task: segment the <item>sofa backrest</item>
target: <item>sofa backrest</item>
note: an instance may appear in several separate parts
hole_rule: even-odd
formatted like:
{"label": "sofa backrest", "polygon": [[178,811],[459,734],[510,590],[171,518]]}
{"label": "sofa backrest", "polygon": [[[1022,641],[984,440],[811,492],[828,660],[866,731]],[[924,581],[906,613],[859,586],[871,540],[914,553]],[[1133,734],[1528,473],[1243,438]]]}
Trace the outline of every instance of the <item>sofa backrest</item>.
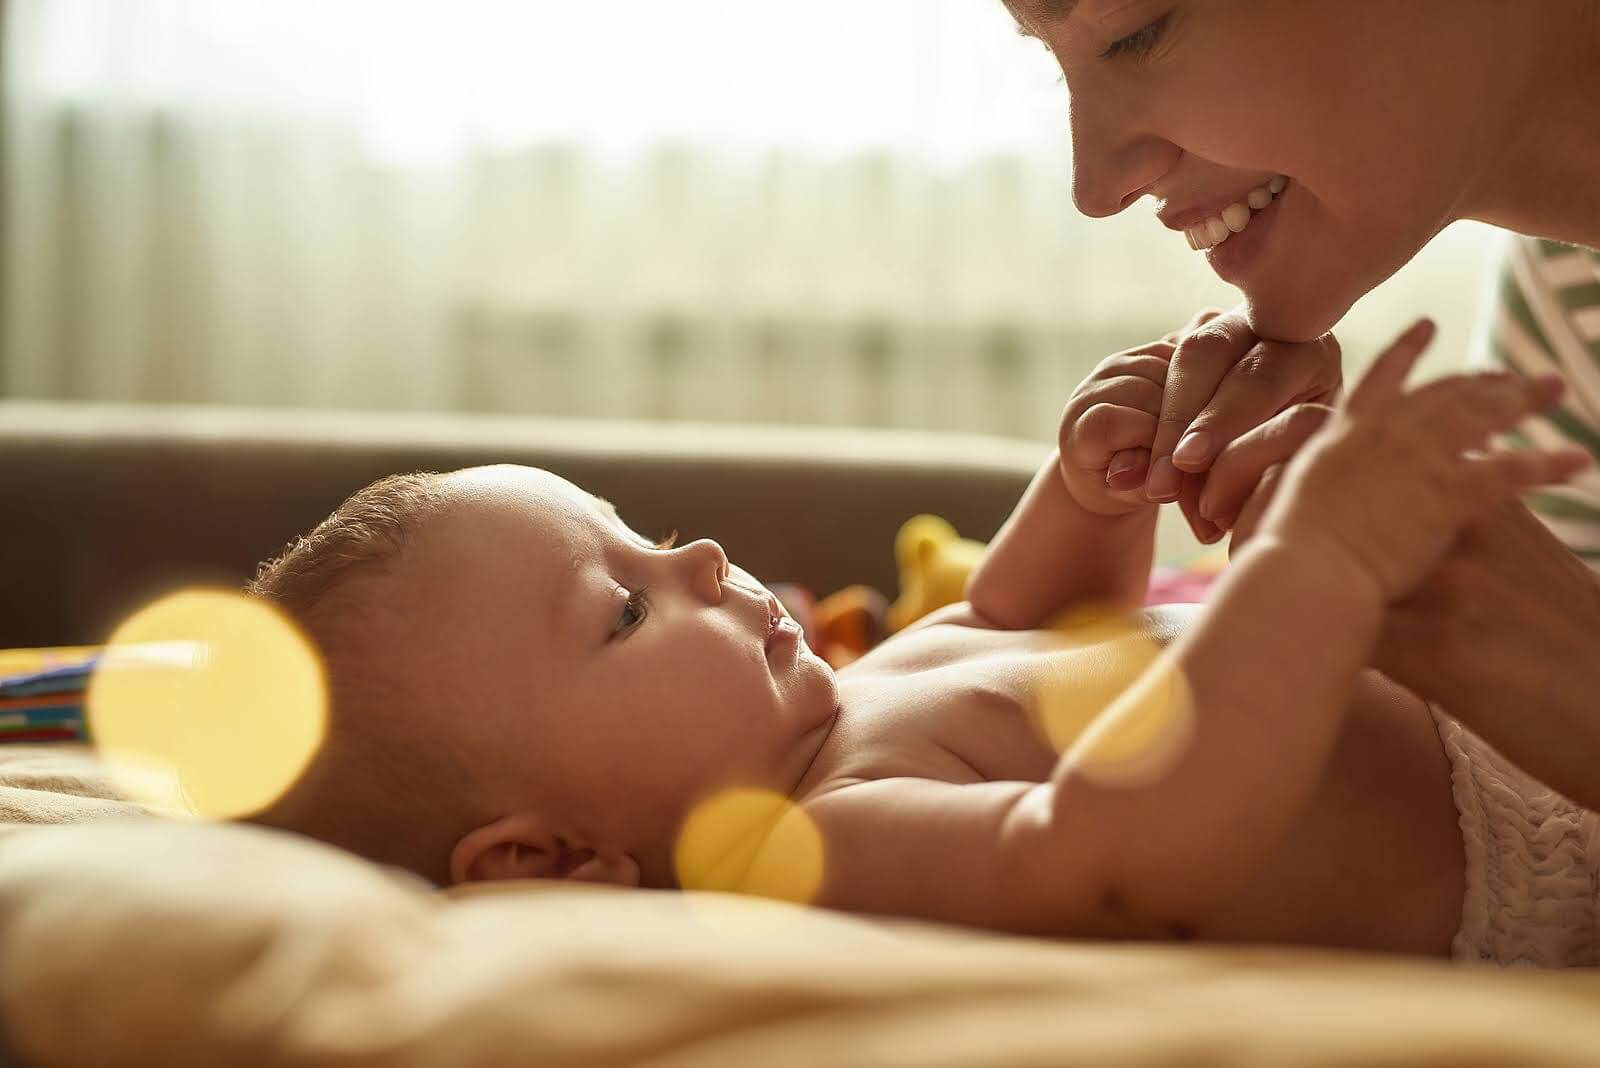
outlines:
{"label": "sofa backrest", "polygon": [[140,603],[191,582],[238,586],[293,536],[309,529],[355,490],[386,474],[507,462],[545,467],[614,502],[627,522],[650,537],[678,529],[683,538],[715,537],[735,561],[765,581],[799,581],[820,595],[859,581],[896,594],[893,537],[902,521],[921,511],[943,515],[965,536],[989,539],[1007,516],[1050,446],[975,436],[811,428],[631,423],[471,416],[205,408],[122,407],[0,402],[0,647],[96,643]]}

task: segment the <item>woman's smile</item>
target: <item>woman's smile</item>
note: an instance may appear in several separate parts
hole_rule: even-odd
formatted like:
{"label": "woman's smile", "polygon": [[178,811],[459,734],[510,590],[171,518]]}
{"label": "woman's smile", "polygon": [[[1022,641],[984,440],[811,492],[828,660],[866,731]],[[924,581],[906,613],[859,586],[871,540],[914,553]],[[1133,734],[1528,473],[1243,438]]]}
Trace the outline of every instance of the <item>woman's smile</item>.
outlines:
{"label": "woman's smile", "polygon": [[1158,218],[1168,228],[1182,232],[1191,250],[1203,253],[1219,276],[1231,284],[1240,285],[1243,276],[1259,256],[1267,231],[1277,214],[1277,203],[1290,184],[1286,176],[1278,174],[1236,196],[1217,198],[1180,209],[1168,204],[1158,212]]}
{"label": "woman's smile", "polygon": [[1279,190],[1264,207],[1252,213],[1247,225],[1224,241],[1203,250],[1213,270],[1226,282],[1243,289],[1254,266],[1260,261],[1276,220],[1283,210],[1281,206],[1292,187],[1280,186]]}

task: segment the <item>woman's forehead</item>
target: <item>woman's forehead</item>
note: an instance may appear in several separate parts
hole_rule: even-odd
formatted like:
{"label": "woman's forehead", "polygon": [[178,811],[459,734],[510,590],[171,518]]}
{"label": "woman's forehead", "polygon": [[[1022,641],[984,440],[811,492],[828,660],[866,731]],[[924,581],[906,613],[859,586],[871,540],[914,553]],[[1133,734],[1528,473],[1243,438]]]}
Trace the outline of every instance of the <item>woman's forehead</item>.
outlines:
{"label": "woman's forehead", "polygon": [[1036,27],[1051,24],[1062,21],[1069,17],[1078,4],[1079,0],[1005,0],[1006,6],[1018,20],[1024,30],[1030,31]]}
{"label": "woman's forehead", "polygon": [[1076,13],[1081,13],[1082,19],[1091,25],[1102,25],[1127,9],[1151,4],[1153,0],[1003,0],[1019,24],[1019,30],[1028,36],[1039,36],[1041,31],[1061,26]]}

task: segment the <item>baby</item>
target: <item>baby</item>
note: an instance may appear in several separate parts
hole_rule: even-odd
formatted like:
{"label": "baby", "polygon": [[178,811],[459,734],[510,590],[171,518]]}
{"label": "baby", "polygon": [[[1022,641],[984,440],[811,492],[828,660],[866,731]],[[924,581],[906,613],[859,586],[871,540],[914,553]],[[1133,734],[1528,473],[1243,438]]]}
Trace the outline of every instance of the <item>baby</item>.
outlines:
{"label": "baby", "polygon": [[[1555,401],[1560,383],[1462,375],[1409,391],[1402,384],[1429,337],[1417,328],[1391,347],[1281,474],[1262,483],[1237,520],[1234,561],[1202,611],[1128,614],[1128,626],[1166,649],[1146,668],[1114,653],[1126,631],[1088,627],[1066,641],[1046,625],[1086,603],[1124,610],[1143,601],[1157,508],[1083,463],[1152,438],[1170,344],[1107,359],[1068,404],[1058,450],[1041,469],[967,585],[968,602],[933,613],[837,673],[810,651],[774,596],[710,540],[657,543],[629,529],[609,504],[549,472],[511,466],[388,478],[364,490],[263,569],[251,587],[299,619],[326,655],[333,708],[327,744],[298,783],[258,821],[303,832],[446,883],[513,878],[571,879],[664,889],[683,885],[673,849],[694,806],[733,785],[787,797],[820,833],[824,858],[815,904],[1050,936],[1267,941],[1552,965],[1597,964],[1594,816],[1541,789],[1416,696],[1367,667],[1388,605],[1421,584],[1465,524],[1495,504],[1578,471],[1583,455],[1486,451],[1490,436]],[[1040,726],[1041,679],[1054,702],[1111,704],[1061,753]],[[1483,855],[1532,821],[1567,865],[1559,871],[1517,849],[1523,868]],[[1114,775],[1131,728],[1161,739],[1158,774]],[[1518,811],[1495,809],[1479,784],[1497,780]],[[1530,894],[1557,902],[1539,912],[1505,909]]]}

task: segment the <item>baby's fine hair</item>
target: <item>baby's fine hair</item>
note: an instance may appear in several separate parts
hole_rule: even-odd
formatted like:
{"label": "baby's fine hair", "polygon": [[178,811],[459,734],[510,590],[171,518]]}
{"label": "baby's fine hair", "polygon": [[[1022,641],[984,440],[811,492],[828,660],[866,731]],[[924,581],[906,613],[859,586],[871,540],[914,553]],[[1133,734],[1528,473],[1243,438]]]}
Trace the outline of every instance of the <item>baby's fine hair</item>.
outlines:
{"label": "baby's fine hair", "polygon": [[449,852],[457,838],[477,825],[465,760],[446,733],[427,730],[428,718],[418,716],[405,680],[386,668],[395,658],[383,656],[393,621],[422,626],[423,620],[396,621],[388,608],[409,538],[441,507],[440,474],[427,472],[388,476],[355,493],[310,532],[293,540],[275,557],[261,565],[245,593],[269,601],[300,626],[322,656],[328,691],[328,726],[324,744],[305,771],[281,798],[249,819],[253,822],[305,834],[443,883],[449,880]]}

